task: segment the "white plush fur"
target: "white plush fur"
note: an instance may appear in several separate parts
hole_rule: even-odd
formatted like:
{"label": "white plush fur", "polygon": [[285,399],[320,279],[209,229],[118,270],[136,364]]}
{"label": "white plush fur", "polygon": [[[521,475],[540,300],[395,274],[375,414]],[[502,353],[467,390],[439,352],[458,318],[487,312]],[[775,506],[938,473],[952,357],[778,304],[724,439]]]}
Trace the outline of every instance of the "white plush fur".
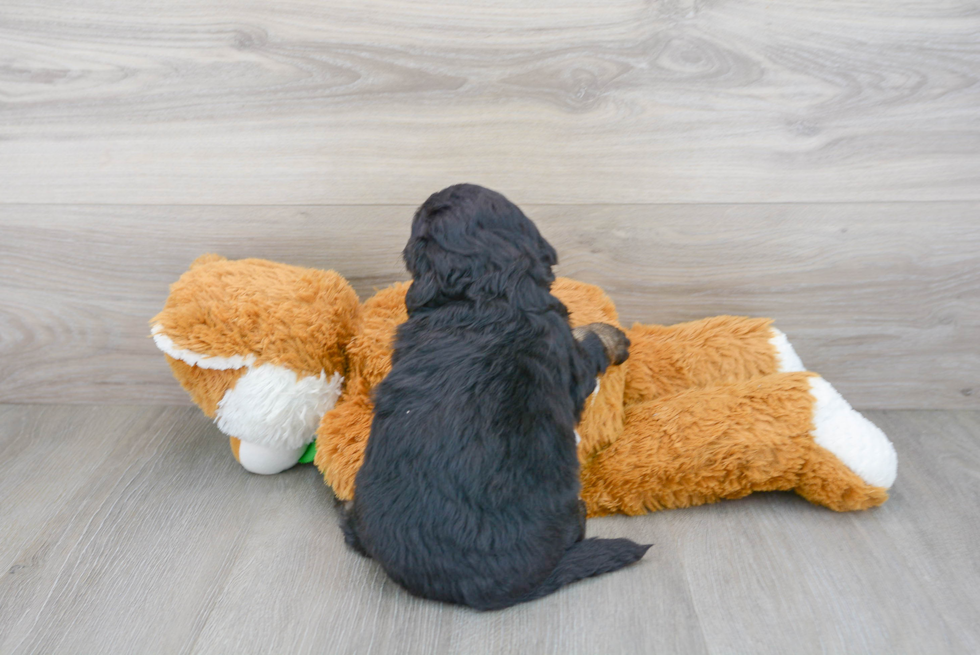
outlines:
{"label": "white plush fur", "polygon": [[297,377],[296,373],[287,368],[269,364],[249,369],[225,395],[218,404],[216,423],[220,430],[243,441],[277,449],[293,449],[312,442],[318,424],[324,413],[334,406],[342,390],[343,377],[337,372],[329,379],[323,371],[317,376]]}
{"label": "white plush fur", "polygon": [[769,340],[777,352],[778,372],[797,372],[804,371],[805,369],[801,360],[783,332],[773,327],[769,329],[774,336]]}
{"label": "white plush fur", "polygon": [[851,407],[847,401],[823,378],[814,377],[810,379],[811,393],[815,397],[814,419],[815,428],[813,434],[815,442],[833,453],[869,485],[890,488],[894,482],[897,471],[897,456],[892,444],[880,429]]}
{"label": "white plush fur", "polygon": [[305,445],[290,449],[279,449],[269,448],[258,444],[242,441],[239,448],[239,461],[244,468],[253,473],[268,475],[279,473],[295,465],[306,449]]}
{"label": "white plush fur", "polygon": [[169,356],[182,361],[192,366],[197,366],[204,369],[221,370],[236,369],[253,365],[256,359],[254,353],[244,356],[236,355],[228,357],[211,356],[186,349],[181,349],[164,333],[161,325],[157,324],[153,326],[151,333],[157,347]]}

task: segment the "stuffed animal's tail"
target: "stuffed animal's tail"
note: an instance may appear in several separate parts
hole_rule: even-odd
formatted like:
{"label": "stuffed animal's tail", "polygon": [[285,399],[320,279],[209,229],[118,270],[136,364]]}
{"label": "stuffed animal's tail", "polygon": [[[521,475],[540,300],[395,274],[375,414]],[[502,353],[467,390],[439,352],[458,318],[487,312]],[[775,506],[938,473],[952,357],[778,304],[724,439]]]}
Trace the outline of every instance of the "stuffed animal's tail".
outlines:
{"label": "stuffed animal's tail", "polygon": [[530,601],[549,595],[564,586],[582,579],[596,576],[618,570],[641,559],[649,548],[651,544],[641,545],[625,538],[609,539],[590,538],[577,542],[568,549],[554,570],[536,589],[518,600],[512,600],[497,607],[488,607],[480,609],[500,609],[511,605]]}

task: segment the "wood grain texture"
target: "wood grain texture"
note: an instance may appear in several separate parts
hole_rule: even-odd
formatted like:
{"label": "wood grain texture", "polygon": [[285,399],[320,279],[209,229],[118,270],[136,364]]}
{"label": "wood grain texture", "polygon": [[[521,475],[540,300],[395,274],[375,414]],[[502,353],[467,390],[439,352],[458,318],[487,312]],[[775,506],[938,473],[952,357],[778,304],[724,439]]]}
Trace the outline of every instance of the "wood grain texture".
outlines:
{"label": "wood grain texture", "polygon": [[177,652],[193,642],[228,571],[229,561],[252,512],[260,509],[257,496],[250,505],[239,504],[252,479],[228,475],[238,464],[214,450],[200,450],[201,433],[213,430],[189,409],[51,406],[42,408],[4,408],[0,416],[0,448],[4,453],[0,517],[3,532],[0,589],[0,652]]}
{"label": "wood grain texture", "polygon": [[[980,630],[975,619],[980,611],[980,567],[974,553],[980,522],[974,514],[979,496],[977,481],[980,470],[980,412],[909,412],[875,411],[865,414],[888,434],[898,451],[899,472],[889,500],[879,509],[861,513],[833,514],[788,495],[754,496],[742,501],[689,510],[706,514],[698,523],[682,528],[682,537],[690,546],[681,555],[704,633],[712,635],[712,652],[782,653],[791,652],[851,653],[903,652],[972,653],[980,649]],[[770,620],[746,621],[746,613]],[[706,558],[707,551],[725,555]]]}
{"label": "wood grain texture", "polygon": [[407,204],[451,183],[469,180],[502,190],[521,203],[798,202],[980,199],[980,11],[973,0],[774,2],[766,0],[673,1],[609,0],[447,2],[178,0],[166,3],[48,0],[6,0],[0,8],[0,196],[7,202],[203,204]]}
{"label": "wood grain texture", "polygon": [[[724,313],[775,317],[809,367],[827,377],[855,406],[885,408],[977,408],[980,393],[980,203],[922,203],[787,205],[529,206],[524,207],[560,252],[559,273],[602,286],[617,304],[622,320],[668,324]],[[280,207],[0,206],[0,400],[8,402],[189,402],[148,336],[147,320],[162,307],[169,286],[196,256],[213,250],[232,258],[251,256],[338,270],[347,277],[364,300],[377,288],[406,278],[399,254],[408,234],[412,206]]]}
{"label": "wood grain texture", "polygon": [[764,494],[711,506],[589,521],[590,535],[625,536],[655,544],[641,563],[619,573],[578,583],[548,598],[501,612],[481,613],[414,599],[388,580],[375,564],[345,549],[332,496],[310,465],[271,478],[247,474],[231,459],[226,440],[199,412],[188,407],[0,406],[0,582],[0,652],[14,654],[57,652],[222,653],[600,653],[975,653],[980,647],[980,568],[975,553],[980,523],[980,412],[886,411],[868,413],[892,437],[899,455],[899,476],[890,500],[877,510],[836,514],[789,494]]}

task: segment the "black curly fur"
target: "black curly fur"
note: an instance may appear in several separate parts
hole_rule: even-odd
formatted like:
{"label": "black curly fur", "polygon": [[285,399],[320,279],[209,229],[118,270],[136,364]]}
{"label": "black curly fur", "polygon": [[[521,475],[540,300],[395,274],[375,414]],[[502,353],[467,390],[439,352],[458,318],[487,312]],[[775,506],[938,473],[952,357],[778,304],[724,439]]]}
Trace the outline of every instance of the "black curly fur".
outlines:
{"label": "black curly fur", "polygon": [[574,429],[597,376],[609,365],[602,339],[590,332],[579,343],[570,331],[565,307],[549,292],[557,255],[530,220],[501,194],[473,185],[457,185],[432,195],[416,213],[403,258],[414,279],[406,297],[409,319],[397,330],[391,371],[374,392],[375,414],[352,505],[345,514],[344,529],[350,546],[378,561],[393,579],[417,596],[487,609],[501,608],[543,596],[577,579],[612,571],[640,559],[648,547],[623,539],[583,540],[585,530]]}

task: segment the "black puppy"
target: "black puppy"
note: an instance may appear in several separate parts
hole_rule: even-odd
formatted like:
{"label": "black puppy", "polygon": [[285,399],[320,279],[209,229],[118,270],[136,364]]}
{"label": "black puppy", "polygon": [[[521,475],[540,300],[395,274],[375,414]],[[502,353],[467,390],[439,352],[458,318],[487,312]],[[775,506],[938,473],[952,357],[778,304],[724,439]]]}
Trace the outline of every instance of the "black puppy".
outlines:
{"label": "black puppy", "polygon": [[348,544],[378,561],[395,581],[417,596],[487,609],[502,608],[544,596],[576,580],[616,570],[641,558],[648,548],[625,539],[586,539],[574,429],[598,373],[626,359],[629,342],[618,328],[598,323],[571,331],[565,307],[549,292],[557,255],[532,222],[501,194],[473,185],[457,185],[432,195],[417,211],[403,258],[414,279],[405,299],[409,318],[397,331],[390,372],[374,392],[375,413],[362,467],[356,477],[355,496],[343,522]]}

